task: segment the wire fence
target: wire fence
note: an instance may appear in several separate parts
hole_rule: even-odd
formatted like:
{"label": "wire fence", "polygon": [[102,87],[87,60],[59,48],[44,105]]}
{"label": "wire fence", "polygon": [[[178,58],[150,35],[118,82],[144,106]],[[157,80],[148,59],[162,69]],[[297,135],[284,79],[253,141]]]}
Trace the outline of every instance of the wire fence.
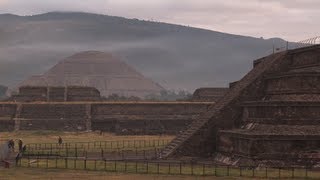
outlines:
{"label": "wire fence", "polygon": [[37,168],[60,169],[88,170],[97,171],[119,172],[124,173],[151,174],[178,175],[210,176],[237,177],[267,178],[309,178],[320,179],[320,171],[316,169],[296,167],[255,167],[243,166],[239,167],[218,165],[216,164],[206,162],[200,163],[184,162],[174,161],[176,162],[165,161],[110,161],[98,159],[58,158],[41,158],[31,159],[29,157],[20,159],[17,163],[17,167]]}
{"label": "wire fence", "polygon": [[23,156],[30,157],[28,156],[35,157],[43,156],[48,157],[72,157],[79,158],[77,157],[88,158],[98,158],[112,160],[117,160],[140,159],[155,159],[159,153],[161,149],[167,145],[172,139],[158,139],[150,140],[131,140],[109,141],[81,142],[63,143],[64,144],[52,143],[41,143],[27,144]]}
{"label": "wire fence", "polygon": [[290,42],[286,41],[285,44],[275,46],[273,43],[273,54],[277,52],[285,51],[287,50],[291,50],[299,48],[307,47],[320,44],[320,36],[316,36],[308,39],[297,42]]}
{"label": "wire fence", "polygon": [[159,153],[161,152],[162,148],[158,148],[154,147],[155,148],[145,148],[141,149],[137,148],[127,149],[97,149],[89,151],[88,151],[84,149],[67,149],[69,148],[64,149],[52,150],[54,149],[46,150],[42,149],[42,150],[29,151],[23,152],[22,156],[26,158],[35,158],[39,159],[44,158],[74,158],[79,159],[77,158],[83,159],[92,158],[108,160],[136,160],[141,159],[145,160],[150,159],[156,159]]}
{"label": "wire fence", "polygon": [[32,151],[39,150],[48,150],[69,149],[84,149],[88,150],[99,149],[125,149],[140,148],[163,147],[167,145],[172,139],[151,139],[147,140],[127,140],[109,141],[105,141],[83,142],[76,142],[57,144],[59,143],[37,143],[27,144],[26,147],[27,149]]}
{"label": "wire fence", "polygon": [[320,36],[315,36],[317,37],[313,37],[305,40],[300,41],[296,43],[295,43],[297,48],[305,47],[315,45],[320,44]]}

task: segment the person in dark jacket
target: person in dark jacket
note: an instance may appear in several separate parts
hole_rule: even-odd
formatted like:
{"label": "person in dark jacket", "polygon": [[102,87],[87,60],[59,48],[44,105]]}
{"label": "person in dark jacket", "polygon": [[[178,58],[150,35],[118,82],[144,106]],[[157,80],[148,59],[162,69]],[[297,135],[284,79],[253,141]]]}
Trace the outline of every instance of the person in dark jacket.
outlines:
{"label": "person in dark jacket", "polygon": [[59,136],[58,140],[58,144],[61,145],[63,142],[62,138]]}

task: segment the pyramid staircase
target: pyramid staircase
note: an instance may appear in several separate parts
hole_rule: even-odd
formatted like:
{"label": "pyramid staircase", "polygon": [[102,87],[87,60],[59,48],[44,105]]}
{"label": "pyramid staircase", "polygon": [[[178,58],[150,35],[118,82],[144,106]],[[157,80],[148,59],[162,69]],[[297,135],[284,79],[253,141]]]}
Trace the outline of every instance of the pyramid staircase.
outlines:
{"label": "pyramid staircase", "polygon": [[242,105],[242,126],[228,130],[220,130],[218,136],[219,142],[218,152],[228,157],[235,157],[234,162],[239,165],[260,165],[277,166],[308,165],[313,166],[320,163],[320,51],[319,46],[311,48],[293,51],[288,53],[290,63],[286,70],[268,75],[263,78],[265,86],[264,96],[252,101],[244,101]]}
{"label": "pyramid staircase", "polygon": [[[171,156],[178,155],[196,155],[191,152],[191,153],[179,151],[179,149],[188,149],[189,143],[195,143],[193,142],[187,142],[195,136],[201,131],[208,131],[220,122],[216,122],[212,126],[212,117],[219,116],[220,112],[225,108],[234,102],[241,94],[245,90],[253,83],[258,79],[262,77],[267,71],[269,69],[276,63],[280,61],[284,58],[286,53],[283,52],[276,54],[260,59],[261,62],[231,89],[229,91],[223,98],[214,105],[207,110],[209,111],[199,116],[199,119],[191,123],[186,130],[181,133],[168,145],[164,149],[160,154],[159,158],[167,158]],[[225,128],[229,127],[230,129],[233,125],[233,123],[231,124],[227,124]],[[207,139],[213,137],[201,137]],[[202,153],[201,150],[197,153]]]}
{"label": "pyramid staircase", "polygon": [[[254,101],[264,101],[270,98],[276,98],[283,97],[291,99],[306,98],[305,94],[300,97],[295,95],[281,96],[285,92],[280,92],[280,96],[278,95],[270,96],[266,95],[266,89],[269,87],[266,82],[267,77],[277,76],[282,75],[284,76],[289,75],[283,72],[295,73],[297,71],[304,71],[307,73],[320,63],[320,45],[310,47],[297,49],[279,53],[254,61],[254,68],[248,74],[235,84],[223,98],[213,106],[209,108],[207,112],[199,116],[198,120],[191,123],[186,130],[179,134],[160,154],[159,158],[167,158],[179,156],[210,156],[220,150],[224,149],[220,143],[224,141],[219,139],[221,134],[233,134],[233,139],[241,135],[245,136],[249,134],[245,132],[251,130],[242,130],[241,128],[251,129],[253,125],[245,121],[243,107],[243,102],[253,102],[253,107],[255,107]],[[267,128],[271,131],[280,131],[288,126],[273,126],[271,127],[261,125],[256,131],[262,131]],[[233,155],[233,145],[232,139],[227,139],[225,149],[232,149],[229,153]],[[303,127],[297,127],[290,130],[297,130],[303,131]],[[275,107],[278,105],[271,103],[270,107]],[[311,131],[317,131],[317,128],[314,129],[310,128]],[[285,137],[283,133],[277,137]],[[262,137],[268,136],[262,133]],[[281,98],[277,101],[284,101]],[[279,121],[278,118],[273,121]],[[306,126],[307,130],[310,127]],[[255,138],[255,135],[250,138]]]}

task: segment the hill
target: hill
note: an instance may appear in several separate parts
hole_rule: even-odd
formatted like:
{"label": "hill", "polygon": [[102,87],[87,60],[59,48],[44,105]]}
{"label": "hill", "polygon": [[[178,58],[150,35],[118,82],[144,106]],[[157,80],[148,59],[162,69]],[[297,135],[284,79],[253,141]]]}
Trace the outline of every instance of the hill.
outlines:
{"label": "hill", "polygon": [[63,58],[81,51],[93,50],[110,52],[121,58],[140,72],[168,89],[184,89],[192,91],[199,87],[218,86],[226,86],[231,81],[237,80],[251,68],[253,59],[272,53],[272,47],[273,41],[278,46],[282,46],[286,43],[280,39],[268,39],[248,37],[171,24],[153,22],[102,15],[72,12],[53,12],[49,13],[31,16],[19,16],[8,14],[0,15],[0,83],[13,87],[30,75],[42,74]]}
{"label": "hill", "polygon": [[44,74],[39,76],[33,76],[22,82],[19,86],[82,86],[95,87],[100,91],[101,95],[106,97],[115,94],[129,97],[134,96],[143,98],[151,94],[158,94],[165,89],[148,79],[124,62],[108,53],[93,51],[87,51],[85,52],[77,53],[61,61]]}

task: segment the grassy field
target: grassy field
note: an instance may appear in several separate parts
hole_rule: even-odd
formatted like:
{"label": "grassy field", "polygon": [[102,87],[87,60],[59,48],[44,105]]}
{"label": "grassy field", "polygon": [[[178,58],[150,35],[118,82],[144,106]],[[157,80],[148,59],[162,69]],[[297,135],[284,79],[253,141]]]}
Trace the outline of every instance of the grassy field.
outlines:
{"label": "grassy field", "polygon": [[0,180],[21,180],[19,179],[27,180],[37,180],[56,179],[65,180],[63,179],[74,180],[132,180],[202,180],[223,179],[238,179],[240,178],[224,177],[206,177],[190,176],[156,175],[145,175],[129,174],[113,173],[107,172],[85,171],[64,170],[38,169],[16,168],[12,169],[0,169]]}
{"label": "grassy field", "polygon": [[302,169],[297,168],[293,169],[263,168],[259,168],[255,169],[251,168],[246,168],[218,166],[207,164],[196,164],[192,165],[189,163],[185,163],[153,162],[139,162],[108,161],[98,160],[68,159],[35,159],[23,159],[20,166],[22,167],[50,169],[62,169],[77,170],[81,171],[86,170],[104,172],[113,172],[132,174],[145,174],[164,175],[187,176],[192,176],[205,177],[202,175],[214,177],[234,177],[259,178],[283,179],[300,178],[319,179],[320,175],[320,171],[314,171]]}
{"label": "grassy field", "polygon": [[[239,168],[232,168],[209,166],[204,166],[200,164],[199,166],[192,166],[189,164],[183,165],[181,174],[181,167],[173,164],[169,165],[160,165],[153,163],[127,163],[121,162],[116,165],[112,162],[96,161],[88,161],[85,165],[83,161],[71,159],[70,160],[60,159],[58,161],[53,159],[49,160],[43,159],[37,160],[31,157],[31,159],[22,159],[22,167],[18,167],[10,169],[0,169],[0,180],[13,179],[98,179],[96,180],[105,179],[131,180],[164,179],[184,179],[188,180],[199,179],[247,179],[254,175],[256,179],[266,178],[266,171],[263,169],[253,171],[252,169],[242,169],[239,176]],[[59,135],[67,143],[101,141],[117,141],[122,142],[125,140],[148,140],[173,139],[175,136],[118,136],[111,134],[101,134],[93,132],[78,132],[80,133],[72,132],[42,131],[20,131],[22,132],[0,133],[0,141],[21,138],[25,144],[34,143],[56,143]],[[292,171],[289,169],[280,171],[277,169],[268,169],[268,178],[292,178]],[[306,171],[297,169],[294,173],[294,177],[304,178],[306,175]],[[308,171],[308,178],[318,179],[320,172]],[[201,176],[204,174],[212,176]],[[34,160],[36,163],[29,163]],[[175,175],[166,175],[168,174],[177,174]],[[218,177],[211,175],[217,175]]]}
{"label": "grassy field", "polygon": [[[22,139],[25,144],[36,143],[57,143],[58,139],[60,135],[65,143],[81,142],[104,141],[143,140],[147,140],[172,139],[175,137],[173,136],[118,136],[109,133],[105,133],[101,134],[97,132],[70,132],[48,131],[21,131],[17,132],[0,132],[0,143],[9,139]],[[66,170],[56,170],[19,168],[7,169],[0,169],[0,180],[11,179],[60,179],[58,178],[67,179],[133,179],[170,179],[170,177],[162,176],[136,175],[132,175],[118,174],[103,172],[94,172]],[[171,177],[171,179],[179,179],[179,177]],[[184,177],[180,177],[180,179],[185,179]]]}
{"label": "grassy field", "polygon": [[57,143],[58,141],[58,136],[62,136],[61,137],[65,143],[70,142],[70,143],[75,142],[80,142],[101,141],[112,141],[135,140],[151,140],[156,139],[154,140],[163,139],[172,139],[175,137],[173,136],[121,136],[117,136],[113,134],[108,133],[104,133],[101,135],[97,132],[70,132],[48,131],[20,131],[18,132],[0,132],[0,142],[3,141],[10,139],[22,139],[25,144],[34,143]]}

